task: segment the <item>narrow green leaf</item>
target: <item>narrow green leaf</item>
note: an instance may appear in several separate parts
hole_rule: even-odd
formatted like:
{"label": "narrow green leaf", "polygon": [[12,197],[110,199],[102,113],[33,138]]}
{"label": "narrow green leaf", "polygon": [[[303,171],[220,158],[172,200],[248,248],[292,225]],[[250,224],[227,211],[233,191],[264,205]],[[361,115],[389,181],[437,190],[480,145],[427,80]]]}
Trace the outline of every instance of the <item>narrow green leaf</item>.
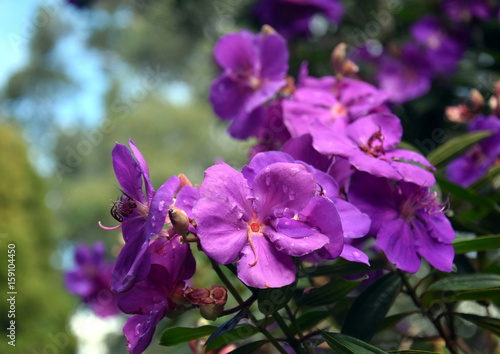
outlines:
{"label": "narrow green leaf", "polygon": [[495,211],[496,213],[500,213],[500,209],[498,205],[493,201],[476,193],[470,189],[464,188],[458,185],[453,183],[442,177],[436,174],[436,179],[443,192],[447,192],[462,200],[470,203],[476,207],[480,209],[486,209],[491,211]]}
{"label": "narrow green leaf", "polygon": [[378,330],[378,331],[394,327],[398,322],[407,317],[413,314],[418,313],[420,312],[418,311],[411,311],[409,312],[401,313],[385,317],[381,324],[379,329]]}
{"label": "narrow green leaf", "polygon": [[418,350],[396,350],[394,351],[389,351],[386,353],[397,354],[439,354],[441,353],[435,352],[424,351]]}
{"label": "narrow green leaf", "polygon": [[334,264],[323,266],[309,267],[302,269],[299,273],[299,277],[309,277],[334,275],[339,276],[346,276],[366,273],[374,270],[381,269],[386,266],[385,262],[378,260],[371,261],[371,265],[370,266],[360,263],[344,261],[345,260],[337,260]]}
{"label": "narrow green leaf", "polygon": [[243,309],[237,314],[232,318],[221,325],[214,331],[213,332],[207,340],[205,344],[206,345],[213,341],[225,333],[230,331],[236,327],[240,320],[247,317],[247,309]]}
{"label": "narrow green leaf", "polygon": [[260,347],[268,342],[267,340],[262,340],[258,341],[246,344],[230,352],[230,354],[251,354],[258,350]]}
{"label": "narrow green leaf", "polygon": [[300,329],[304,331],[311,328],[315,326],[320,322],[329,316],[331,314],[327,311],[322,310],[318,311],[313,311],[305,313],[299,317],[297,319],[297,323]]}
{"label": "narrow green leaf", "polygon": [[489,250],[496,249],[500,248],[500,234],[498,235],[491,235],[483,236],[475,238],[467,238],[457,239],[453,242],[453,246],[456,254],[462,254],[474,251],[484,251]]}
{"label": "narrow green leaf", "polygon": [[484,329],[496,335],[496,336],[500,336],[500,319],[496,318],[480,316],[471,314],[457,313],[456,315],[474,324],[479,327]]}
{"label": "narrow green leaf", "polygon": [[207,326],[209,325],[195,328],[188,328],[184,327],[170,328],[166,329],[161,335],[160,342],[159,344],[163,346],[173,346],[178,344],[183,343],[209,335],[218,327],[214,326]]}
{"label": "narrow green leaf", "polygon": [[205,342],[206,347],[206,351],[208,351],[225,346],[231,343],[248,338],[258,333],[258,329],[254,326],[249,324],[242,324],[244,325],[239,325],[229,331],[224,333],[211,342]]}
{"label": "narrow green leaf", "polygon": [[472,133],[468,133],[452,139],[446,142],[428,155],[427,158],[431,164],[432,164],[437,168],[443,167],[449,162],[459,156],[469,148],[473,145],[491,135],[493,133],[489,131],[477,131]]}
{"label": "narrow green leaf", "polygon": [[296,288],[296,283],[291,284],[291,285],[279,288],[259,289],[258,292],[258,307],[260,312],[267,316],[269,316],[273,313],[281,309],[288,304],[293,295]]}
{"label": "narrow green leaf", "polygon": [[[485,301],[489,300],[500,299],[500,289],[496,288],[494,289],[483,289],[475,290],[455,291],[447,292],[444,294],[440,294],[438,299],[444,302],[452,303],[453,302],[469,300],[470,301]],[[427,293],[423,296],[428,295]]]}
{"label": "narrow green leaf", "polygon": [[462,274],[448,277],[437,281],[429,286],[428,291],[464,291],[468,290],[475,291],[482,289],[492,289],[496,288],[500,289],[500,275],[492,274]]}
{"label": "narrow green leaf", "polygon": [[342,333],[346,334],[365,341],[369,341],[381,325],[387,313],[401,290],[402,284],[402,279],[397,273],[390,273],[385,275],[372,284],[360,294],[353,304],[347,315],[342,328]]}
{"label": "narrow green leaf", "polygon": [[384,351],[360,340],[349,336],[344,334],[337,333],[325,332],[321,331],[321,335],[322,335],[326,342],[335,353],[344,354],[387,354]]}
{"label": "narrow green leaf", "polygon": [[297,300],[297,306],[319,306],[328,305],[333,303],[342,299],[359,285],[359,281],[355,281],[335,280],[302,296]]}

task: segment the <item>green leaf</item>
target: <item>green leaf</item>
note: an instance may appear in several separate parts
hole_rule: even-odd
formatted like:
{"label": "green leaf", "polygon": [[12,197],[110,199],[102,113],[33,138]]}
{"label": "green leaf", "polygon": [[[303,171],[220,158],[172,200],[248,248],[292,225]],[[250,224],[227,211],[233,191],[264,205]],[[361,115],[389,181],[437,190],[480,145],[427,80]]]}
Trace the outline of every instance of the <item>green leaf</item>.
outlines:
{"label": "green leaf", "polygon": [[[489,300],[500,299],[500,289],[481,289],[477,290],[453,291],[449,293],[441,294],[438,299],[444,302],[449,302],[449,303],[468,300],[473,301],[485,301]],[[427,293],[424,297],[428,295]]]}
{"label": "green leaf", "polygon": [[483,236],[475,238],[467,238],[457,239],[453,242],[453,246],[456,254],[462,254],[474,251],[484,251],[489,250],[496,249],[500,248],[500,234],[498,235],[491,235]]}
{"label": "green leaf", "polygon": [[214,326],[210,326],[206,325],[208,326],[204,326],[193,328],[187,328],[183,327],[171,328],[166,329],[161,335],[160,342],[159,344],[165,346],[173,346],[178,344],[183,343],[209,335],[218,327]]}
{"label": "green leaf", "polygon": [[326,342],[335,353],[344,354],[387,354],[384,351],[360,340],[349,336],[344,334],[337,333],[333,333],[321,331],[321,335],[322,335]]}
{"label": "green leaf", "polygon": [[439,354],[441,353],[435,352],[424,351],[418,350],[396,350],[394,351],[389,351],[386,353],[397,354]]}
{"label": "green leaf", "polygon": [[247,309],[243,309],[237,314],[232,318],[221,325],[215,330],[213,332],[207,340],[205,344],[206,345],[207,345],[225,333],[226,333],[232,330],[236,327],[240,320],[247,317]]}
{"label": "green leaf", "polygon": [[402,279],[397,273],[389,273],[380,278],[361,293],[353,304],[347,315],[342,328],[342,333],[352,336],[365,341],[369,341],[381,325],[387,313],[401,290],[402,284]]}
{"label": "green leaf", "polygon": [[222,334],[212,341],[211,342],[207,341],[205,344],[206,348],[206,351],[208,351],[225,346],[231,343],[248,338],[258,333],[258,329],[254,326],[249,324],[244,324],[237,326],[231,330]]}
{"label": "green leaf", "polygon": [[359,285],[359,281],[355,281],[335,280],[319,288],[315,289],[308,293],[301,296],[297,301],[297,306],[319,306],[328,305],[338,301],[342,299]]}
{"label": "green leaf", "polygon": [[273,313],[279,310],[289,303],[289,302],[292,297],[296,287],[296,283],[291,284],[291,285],[279,288],[259,289],[258,294],[258,307],[260,312],[267,316],[269,316]]}
{"label": "green leaf", "polygon": [[477,131],[472,133],[468,133],[452,139],[446,142],[428,155],[427,160],[437,168],[443,167],[449,162],[459,156],[464,152],[470,147],[480,141],[486,138],[493,133],[489,131]]}
{"label": "green leaf", "polygon": [[436,179],[439,185],[444,192],[447,192],[462,200],[470,203],[478,208],[482,210],[487,209],[485,210],[495,211],[496,213],[500,213],[500,209],[497,204],[488,198],[482,196],[469,189],[463,188],[460,186],[451,182],[444,178],[436,174]]}
{"label": "green leaf", "polygon": [[315,326],[320,322],[329,316],[331,314],[327,311],[322,310],[318,311],[313,311],[305,313],[299,317],[297,319],[297,323],[300,329],[304,331],[311,328]]}
{"label": "green leaf", "polygon": [[458,316],[470,322],[475,324],[475,325],[496,335],[496,336],[500,336],[500,319],[496,318],[480,316],[471,314],[457,313]]}
{"label": "green leaf", "polygon": [[326,276],[331,275],[342,276],[346,276],[366,273],[375,270],[384,268],[386,265],[386,263],[380,260],[376,260],[372,261],[370,266],[360,263],[344,261],[345,260],[337,260],[334,264],[323,266],[310,267],[302,269],[299,273],[299,277],[305,277]]}
{"label": "green leaf", "polygon": [[238,348],[230,352],[230,354],[251,354],[258,350],[260,347],[268,342],[267,340],[262,340],[250,343],[249,343]]}
{"label": "green leaf", "polygon": [[476,291],[482,289],[492,289],[496,288],[500,289],[500,275],[492,274],[462,274],[448,277],[437,281],[429,286],[428,291]]}
{"label": "green leaf", "polygon": [[401,313],[385,317],[380,326],[379,331],[385,329],[391,328],[403,319],[413,314],[418,313],[420,312],[418,311],[411,311],[409,312]]}

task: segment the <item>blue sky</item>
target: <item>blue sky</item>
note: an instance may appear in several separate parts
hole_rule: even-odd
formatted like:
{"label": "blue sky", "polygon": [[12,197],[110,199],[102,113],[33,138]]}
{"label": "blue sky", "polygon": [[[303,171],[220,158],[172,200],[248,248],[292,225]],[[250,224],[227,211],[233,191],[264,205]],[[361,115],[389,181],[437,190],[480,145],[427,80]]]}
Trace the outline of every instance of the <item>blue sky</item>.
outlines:
{"label": "blue sky", "polygon": [[24,0],[20,1],[6,1],[0,2],[0,54],[0,87],[4,84],[9,75],[24,64],[27,58],[26,48],[28,42],[31,17],[33,12],[40,0]]}

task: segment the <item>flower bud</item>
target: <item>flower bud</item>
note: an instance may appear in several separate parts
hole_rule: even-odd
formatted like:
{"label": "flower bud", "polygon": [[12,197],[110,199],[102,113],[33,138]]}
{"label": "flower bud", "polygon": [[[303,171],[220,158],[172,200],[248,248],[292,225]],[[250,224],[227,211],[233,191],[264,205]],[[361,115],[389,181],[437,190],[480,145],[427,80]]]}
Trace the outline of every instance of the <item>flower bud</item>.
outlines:
{"label": "flower bud", "polygon": [[359,71],[359,67],[351,60],[347,59],[346,54],[346,43],[339,43],[333,50],[331,56],[331,63],[332,69],[337,76],[345,77],[352,76]]}
{"label": "flower bud", "polygon": [[200,313],[202,317],[208,320],[214,320],[221,315],[224,309],[224,306],[227,300],[227,290],[225,287],[216,285],[211,287],[210,289],[200,288],[202,289],[194,289],[190,287],[186,288],[184,292],[184,297],[192,304],[200,307]]}
{"label": "flower bud", "polygon": [[175,206],[170,209],[169,210],[169,217],[172,224],[175,229],[176,233],[181,236],[186,236],[188,232],[190,221],[189,223],[189,218],[185,212],[181,209],[175,207]]}

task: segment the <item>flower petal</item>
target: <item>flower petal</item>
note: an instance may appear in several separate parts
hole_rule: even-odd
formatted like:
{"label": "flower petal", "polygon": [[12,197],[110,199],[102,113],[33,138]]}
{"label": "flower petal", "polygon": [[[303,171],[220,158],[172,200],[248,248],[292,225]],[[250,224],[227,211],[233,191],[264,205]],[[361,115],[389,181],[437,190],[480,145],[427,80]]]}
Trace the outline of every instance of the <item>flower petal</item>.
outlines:
{"label": "flower petal", "polygon": [[418,235],[417,242],[417,249],[419,254],[423,257],[434,267],[443,272],[451,272],[453,267],[453,261],[455,253],[452,244],[440,242],[432,236],[432,232],[419,221],[414,221],[413,224],[415,230]]}
{"label": "flower petal", "polygon": [[152,197],[154,192],[154,188],[153,188],[150,180],[149,169],[146,161],[142,154],[139,150],[135,145],[134,141],[130,139],[129,144],[134,156],[138,163],[141,171],[145,186],[146,190],[146,200],[150,200]]}
{"label": "flower petal", "polygon": [[377,235],[377,240],[378,244],[385,253],[389,261],[395,264],[397,268],[410,273],[414,273],[419,270],[421,263],[421,259],[417,253],[417,249],[415,245],[415,235],[409,224],[404,219],[396,219],[383,224]]}
{"label": "flower petal", "polygon": [[329,242],[329,238],[325,235],[322,234],[312,227],[302,222],[291,219],[282,218],[277,225],[278,233],[269,227],[264,230],[264,233],[274,245],[278,251],[282,252],[291,256],[300,257],[319,249]]}
{"label": "flower petal", "polygon": [[118,181],[123,191],[132,198],[142,203],[146,203],[142,189],[142,176],[141,169],[137,162],[134,159],[129,149],[125,145],[117,143],[112,151],[113,168]]}
{"label": "flower petal", "polygon": [[370,265],[368,256],[363,252],[349,244],[344,244],[344,247],[341,254],[340,253],[340,257],[349,261],[361,263],[363,263],[369,266]]}
{"label": "flower petal", "polygon": [[123,328],[124,334],[127,340],[127,349],[130,354],[140,354],[144,352],[151,342],[153,336],[157,325],[164,316],[164,306],[161,304],[157,304],[149,314],[145,315],[135,315],[129,318]]}
{"label": "flower petal", "polygon": [[336,199],[335,202],[336,207],[341,220],[343,232],[344,237],[349,238],[357,238],[365,236],[368,232],[370,228],[371,221],[368,215],[360,211],[357,207],[350,203],[341,199]]}
{"label": "flower petal", "polygon": [[193,213],[197,222],[198,234],[203,251],[210,257],[219,263],[224,264],[232,263],[238,258],[241,251],[247,243],[247,230],[248,226],[244,219],[245,215],[240,205],[230,199],[222,197],[222,190],[220,197],[211,196],[200,199],[193,209]]}
{"label": "flower petal", "polygon": [[274,288],[286,286],[294,282],[296,278],[296,268],[291,257],[278,251],[275,247],[266,237],[255,234],[252,240],[254,248],[253,250],[249,244],[242,249],[242,255],[240,259],[237,263],[238,278],[249,286],[260,288]]}
{"label": "flower petal", "polygon": [[268,218],[281,217],[286,212],[292,212],[296,213],[304,208],[315,193],[316,184],[311,173],[302,165],[294,163],[274,163],[258,173],[254,180],[253,188],[256,199],[255,200],[256,210],[262,222]]}
{"label": "flower petal", "polygon": [[150,256],[148,250],[148,242],[138,237],[130,240],[121,250],[116,262],[111,281],[112,291],[117,292],[123,292],[129,289],[138,281],[140,281],[146,277],[150,269]]}

